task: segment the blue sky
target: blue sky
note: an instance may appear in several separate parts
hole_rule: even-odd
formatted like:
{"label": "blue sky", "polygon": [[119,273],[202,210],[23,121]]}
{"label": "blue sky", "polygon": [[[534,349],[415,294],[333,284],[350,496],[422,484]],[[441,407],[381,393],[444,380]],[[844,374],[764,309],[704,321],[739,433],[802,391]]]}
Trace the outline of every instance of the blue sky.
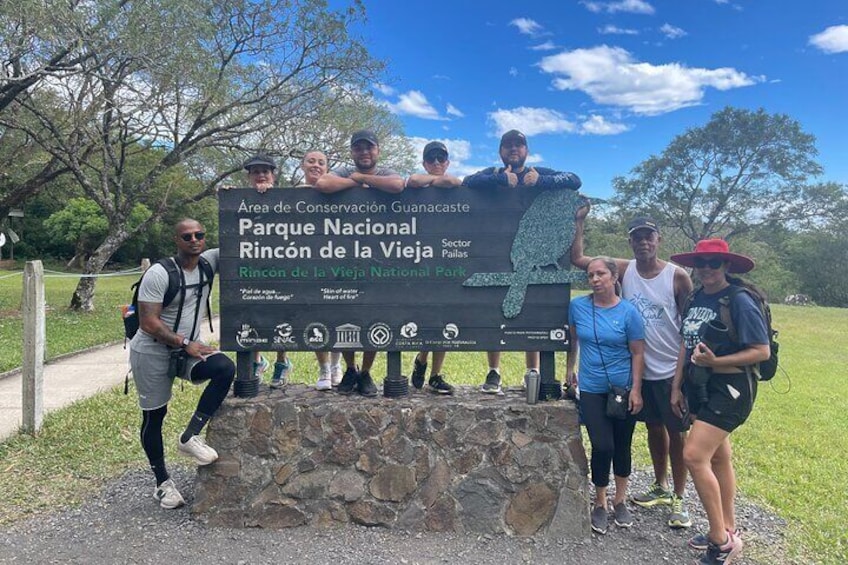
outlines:
{"label": "blue sky", "polygon": [[499,162],[497,151],[499,134],[514,127],[528,134],[531,161],[539,165],[576,172],[584,180],[584,193],[600,198],[612,195],[611,178],[626,174],[648,156],[661,152],[676,134],[706,124],[711,114],[728,106],[788,114],[815,136],[825,174],[818,180],[848,183],[848,1],[650,0],[579,1],[575,0],[508,2],[365,0],[368,21],[355,32],[363,37],[371,53],[388,64],[384,82],[373,86],[375,97],[399,116],[418,151],[430,139],[442,139],[451,150],[452,172],[461,176]]}

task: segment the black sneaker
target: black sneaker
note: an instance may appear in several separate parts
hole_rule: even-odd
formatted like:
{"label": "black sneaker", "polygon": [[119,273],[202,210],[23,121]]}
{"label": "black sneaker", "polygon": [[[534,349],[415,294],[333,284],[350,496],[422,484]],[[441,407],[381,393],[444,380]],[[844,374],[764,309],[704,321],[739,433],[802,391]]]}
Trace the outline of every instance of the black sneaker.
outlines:
{"label": "black sneaker", "polygon": [[377,388],[369,372],[370,371],[363,371],[359,373],[358,383],[356,387],[358,394],[367,397],[375,397],[377,394]]}
{"label": "black sneaker", "polygon": [[454,387],[445,381],[443,375],[432,375],[429,380],[429,391],[436,394],[452,395],[454,391]]}
{"label": "black sneaker", "polygon": [[494,370],[490,370],[486,377],[485,383],[481,387],[481,392],[489,394],[499,394],[502,392],[500,384],[501,380],[501,376],[498,372]]}
{"label": "black sneaker", "polygon": [[592,510],[590,518],[591,529],[595,532],[602,535],[607,534],[608,524],[608,513],[606,507],[596,506]]}
{"label": "black sneaker", "polygon": [[339,385],[337,388],[337,393],[344,395],[349,395],[353,393],[358,383],[359,374],[355,367],[349,367],[345,372]]}
{"label": "black sneaker", "polygon": [[425,375],[427,367],[427,363],[420,363],[416,356],[414,360],[414,368],[411,376],[411,380],[413,385],[416,389],[422,389],[425,379]]}

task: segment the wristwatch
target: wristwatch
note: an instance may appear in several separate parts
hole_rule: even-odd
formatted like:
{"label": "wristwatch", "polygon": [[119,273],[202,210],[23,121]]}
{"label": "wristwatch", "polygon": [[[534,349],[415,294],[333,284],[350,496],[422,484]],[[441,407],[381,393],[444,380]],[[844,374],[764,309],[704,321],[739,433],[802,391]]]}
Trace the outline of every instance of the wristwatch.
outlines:
{"label": "wristwatch", "polygon": [[183,337],[181,345],[181,348],[185,349],[186,348],[187,348],[191,341],[188,337]]}

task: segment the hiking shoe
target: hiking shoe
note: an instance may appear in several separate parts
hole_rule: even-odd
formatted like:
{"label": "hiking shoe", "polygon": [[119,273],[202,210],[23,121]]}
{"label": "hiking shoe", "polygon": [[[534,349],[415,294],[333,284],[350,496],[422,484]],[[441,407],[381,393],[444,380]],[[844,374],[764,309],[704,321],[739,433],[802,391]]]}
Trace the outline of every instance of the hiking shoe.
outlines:
{"label": "hiking shoe", "polygon": [[185,455],[194,459],[198,466],[203,466],[211,464],[218,459],[218,453],[212,447],[208,446],[203,438],[198,435],[190,436],[188,441],[184,443],[178,437],[178,451]]}
{"label": "hiking shoe", "polygon": [[591,513],[591,529],[600,535],[606,534],[608,526],[608,513],[606,508],[599,506],[595,506]]}
{"label": "hiking shoe", "polygon": [[186,503],[178,490],[173,480],[169,478],[161,484],[156,487],[153,494],[154,499],[158,501],[161,508],[166,509],[175,509],[182,506]]}
{"label": "hiking shoe", "polygon": [[284,362],[276,362],[274,366],[274,371],[270,385],[273,388],[281,387],[288,383],[289,377],[293,369],[293,363],[287,358]]}
{"label": "hiking shoe", "polygon": [[359,373],[357,388],[357,393],[366,397],[375,397],[377,394],[377,388],[369,372],[370,371],[363,371]]}
{"label": "hiking shoe", "polygon": [[331,365],[330,369],[331,385],[333,387],[338,387],[342,380],[343,376],[343,372],[340,364],[336,363]]}
{"label": "hiking shoe", "polygon": [[[710,541],[707,535],[703,533],[699,533],[691,537],[688,541],[688,546],[693,549],[701,551],[705,551],[709,545]],[[738,528],[732,532],[737,539],[741,540],[741,532]]]}
{"label": "hiking shoe", "polygon": [[649,508],[658,505],[671,505],[672,503],[673,493],[666,489],[656,482],[654,482],[648,490],[644,493],[636,495],[631,498],[632,502],[642,507]]}
{"label": "hiking shoe", "polygon": [[319,376],[316,385],[316,389],[319,391],[325,391],[332,390],[332,386],[331,373],[329,368],[321,368],[319,371]]}
{"label": "hiking shoe", "polygon": [[624,502],[614,505],[614,522],[618,527],[629,528],[633,525],[633,519],[631,513]]}
{"label": "hiking shoe", "polygon": [[425,379],[425,375],[427,367],[427,363],[420,363],[416,356],[414,360],[414,366],[411,378],[412,383],[415,388],[420,390],[423,387]]}
{"label": "hiking shoe", "polygon": [[353,393],[357,385],[359,374],[355,367],[349,367],[345,372],[341,380],[337,390],[338,393],[344,395],[349,395]]}
{"label": "hiking shoe", "polygon": [[689,528],[692,524],[684,499],[673,493],[673,497],[671,505],[671,512],[668,521],[668,525],[672,528]]}
{"label": "hiking shoe", "polygon": [[430,392],[437,394],[448,395],[452,395],[454,391],[454,387],[446,382],[443,375],[432,375],[429,380],[429,384],[428,388]]}
{"label": "hiking shoe", "polygon": [[741,538],[736,537],[733,533],[728,531],[728,538],[725,544],[721,545],[716,544],[709,539],[706,551],[696,563],[696,565],[730,565],[734,560],[741,553],[743,545]]}
{"label": "hiking shoe", "polygon": [[265,357],[260,355],[259,360],[253,363],[253,374],[255,378],[261,378],[269,367],[269,363]]}
{"label": "hiking shoe", "polygon": [[485,383],[481,387],[481,392],[488,394],[500,394],[502,391],[500,384],[501,380],[500,374],[494,370],[490,370],[486,377]]}

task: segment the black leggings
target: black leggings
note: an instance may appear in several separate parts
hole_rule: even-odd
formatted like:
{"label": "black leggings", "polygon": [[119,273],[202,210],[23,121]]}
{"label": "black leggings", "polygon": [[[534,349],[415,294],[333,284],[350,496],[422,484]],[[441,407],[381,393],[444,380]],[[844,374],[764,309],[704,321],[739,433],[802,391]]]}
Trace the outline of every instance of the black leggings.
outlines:
{"label": "black leggings", "polygon": [[624,420],[612,419],[606,416],[607,393],[600,394],[581,391],[580,402],[581,417],[588,433],[592,449],[591,456],[591,463],[592,483],[597,487],[607,487],[609,483],[609,472],[611,462],[615,476],[628,478],[631,473],[631,452],[632,436],[635,428],[636,420],[631,416]]}

